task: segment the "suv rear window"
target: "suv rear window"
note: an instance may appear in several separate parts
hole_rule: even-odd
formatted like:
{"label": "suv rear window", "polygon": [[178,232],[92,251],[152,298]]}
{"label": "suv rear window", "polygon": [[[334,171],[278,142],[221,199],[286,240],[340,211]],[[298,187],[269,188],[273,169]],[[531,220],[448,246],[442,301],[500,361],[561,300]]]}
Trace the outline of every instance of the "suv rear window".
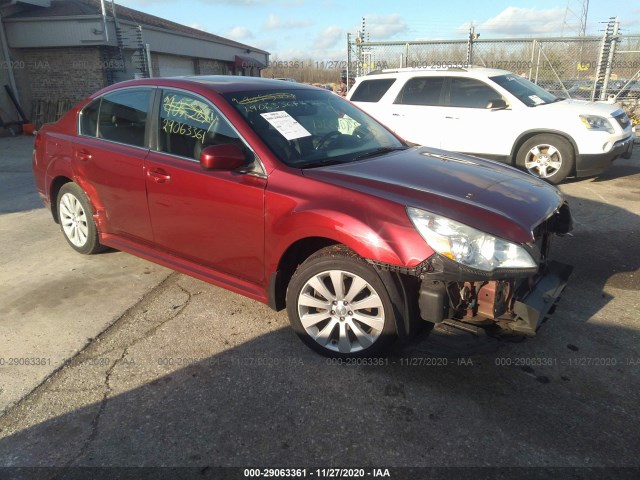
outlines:
{"label": "suv rear window", "polygon": [[351,101],[362,102],[378,102],[396,80],[394,78],[387,79],[365,80],[360,83],[350,99]]}

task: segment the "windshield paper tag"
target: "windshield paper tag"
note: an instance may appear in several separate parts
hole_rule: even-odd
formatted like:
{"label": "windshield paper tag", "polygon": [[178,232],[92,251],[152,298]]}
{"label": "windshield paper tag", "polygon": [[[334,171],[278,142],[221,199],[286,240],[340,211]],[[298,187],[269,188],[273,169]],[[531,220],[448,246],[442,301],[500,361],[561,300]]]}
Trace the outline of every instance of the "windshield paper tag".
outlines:
{"label": "windshield paper tag", "polygon": [[529,98],[537,105],[543,104],[546,102],[536,95],[530,95]]}
{"label": "windshield paper tag", "polygon": [[294,140],[299,138],[312,136],[310,132],[309,132],[299,123],[285,111],[276,111],[278,112],[262,113],[261,116],[266,120],[281,134],[288,140]]}

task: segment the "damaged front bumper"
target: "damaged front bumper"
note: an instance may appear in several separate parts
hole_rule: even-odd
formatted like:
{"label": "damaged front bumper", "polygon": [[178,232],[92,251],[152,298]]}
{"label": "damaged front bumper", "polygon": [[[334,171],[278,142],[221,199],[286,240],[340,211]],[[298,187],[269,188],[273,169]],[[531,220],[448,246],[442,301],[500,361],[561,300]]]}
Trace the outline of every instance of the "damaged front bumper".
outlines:
{"label": "damaged front bumper", "polygon": [[565,287],[573,269],[572,266],[553,261],[546,266],[546,272],[534,286],[532,290],[519,299],[515,299],[513,306],[513,319],[506,324],[507,328],[514,332],[532,336],[553,311]]}
{"label": "damaged front bumper", "polygon": [[418,300],[421,317],[425,320],[436,323],[449,319],[476,325],[498,327],[501,332],[533,336],[541,325],[554,310],[574,267],[554,261],[549,261],[533,276],[517,280],[505,278],[499,279],[480,279],[472,281],[461,281],[447,282],[429,279],[422,280]]}

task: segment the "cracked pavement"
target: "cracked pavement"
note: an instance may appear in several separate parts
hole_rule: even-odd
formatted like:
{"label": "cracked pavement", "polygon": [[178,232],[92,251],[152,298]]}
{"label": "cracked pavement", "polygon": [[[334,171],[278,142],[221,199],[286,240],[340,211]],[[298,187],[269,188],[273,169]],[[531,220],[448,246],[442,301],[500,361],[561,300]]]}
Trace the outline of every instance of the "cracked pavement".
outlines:
{"label": "cracked pavement", "polygon": [[[65,478],[79,467],[114,466],[184,466],[206,469],[222,466],[250,467],[477,466],[567,467],[638,467],[640,360],[638,341],[640,329],[640,250],[635,240],[640,232],[640,148],[631,161],[619,161],[601,178],[571,181],[562,186],[577,219],[574,237],[557,239],[553,256],[576,265],[573,276],[557,311],[536,337],[520,343],[499,342],[443,330],[421,337],[377,364],[338,365],[311,352],[292,334],[285,312],[274,313],[266,306],[178,273],[169,274],[128,308],[43,383],[0,417],[0,467],[59,467],[55,470],[10,471],[18,478]],[[625,478],[625,472],[597,471],[599,478]],[[109,275],[115,266],[105,261],[94,275]],[[82,268],[88,257],[74,256],[75,268]],[[435,359],[430,353],[446,348],[448,355]],[[15,348],[23,348],[31,339],[25,336]],[[81,297],[63,300],[69,308]],[[57,247],[64,256],[68,247],[61,242]],[[103,256],[130,257],[117,251]],[[37,306],[43,300],[35,296],[29,302]],[[33,218],[26,215],[21,220],[26,226]],[[77,272],[66,272],[70,282]],[[47,308],[39,311],[47,319]]]}

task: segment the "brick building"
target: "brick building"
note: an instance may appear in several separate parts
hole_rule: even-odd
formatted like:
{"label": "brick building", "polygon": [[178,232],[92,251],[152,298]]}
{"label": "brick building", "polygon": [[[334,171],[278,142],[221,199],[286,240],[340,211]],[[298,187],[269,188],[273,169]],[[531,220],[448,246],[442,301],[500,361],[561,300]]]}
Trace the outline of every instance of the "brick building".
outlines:
{"label": "brick building", "polygon": [[17,119],[17,113],[3,85],[7,85],[14,91],[26,115],[37,123],[54,119],[76,102],[103,87],[119,81],[139,77],[215,74],[260,76],[260,70],[268,64],[269,52],[128,8],[107,0],[0,0],[0,116],[4,121]]}

